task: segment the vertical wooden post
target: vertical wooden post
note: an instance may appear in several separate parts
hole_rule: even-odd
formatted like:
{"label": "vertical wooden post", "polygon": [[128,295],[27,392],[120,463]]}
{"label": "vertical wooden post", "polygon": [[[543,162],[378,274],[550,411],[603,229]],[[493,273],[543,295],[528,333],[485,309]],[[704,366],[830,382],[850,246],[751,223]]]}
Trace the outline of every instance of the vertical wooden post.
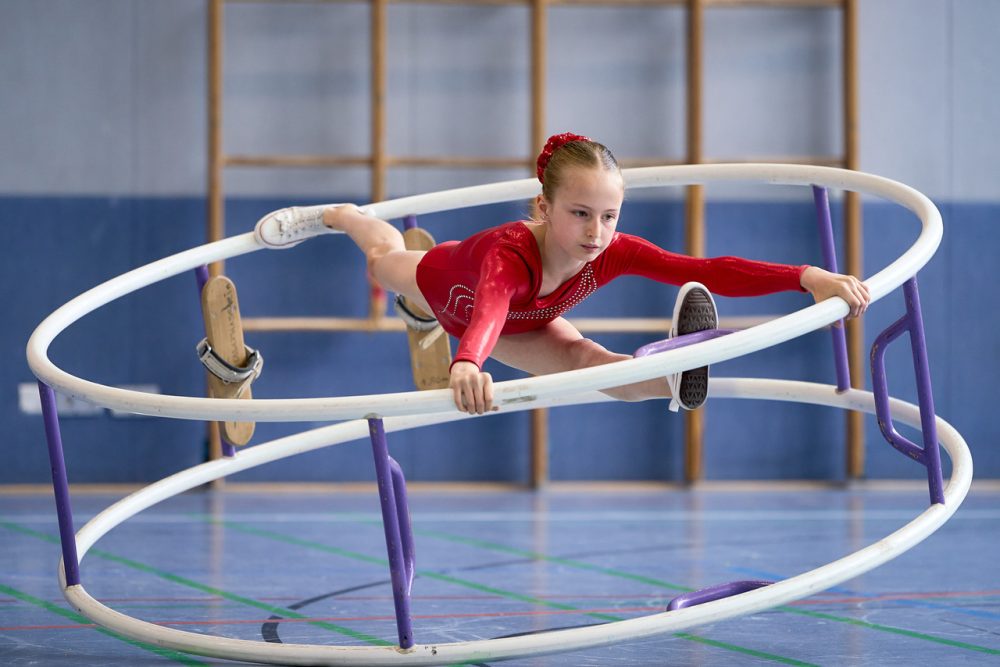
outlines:
{"label": "vertical wooden post", "polygon": [[544,487],[549,480],[548,424],[549,411],[543,408],[531,410],[531,462],[530,472],[531,478],[530,482],[532,487],[536,489]]}
{"label": "vertical wooden post", "polygon": [[[223,0],[209,0],[208,7],[208,118],[208,227],[207,242],[219,241],[224,235],[224,214],[222,188],[223,168],[222,137],[222,62],[223,40]],[[223,269],[223,262],[215,262],[208,267],[211,276],[219,275]]]}
{"label": "vertical wooden post", "polygon": [[[387,195],[386,112],[386,100],[387,0],[371,0],[371,125],[371,201],[376,202],[383,201]],[[373,281],[370,281],[369,298],[369,316],[374,322],[386,316],[387,298],[385,291]]]}
{"label": "vertical wooden post", "polygon": [[547,23],[547,0],[533,0],[531,19],[531,128],[531,142],[529,150],[529,156],[541,150],[546,139],[545,102],[546,71],[547,63],[546,57]]}
{"label": "vertical wooden post", "polygon": [[[208,193],[207,214],[208,218],[207,241],[212,243],[224,237],[224,212],[222,187],[223,171],[222,132],[222,61],[223,39],[223,0],[208,0],[208,32],[207,36],[208,60],[208,167],[207,181]],[[208,422],[207,428],[209,460],[216,460],[222,457],[222,444],[217,422]],[[210,276],[220,275],[224,268],[222,262],[215,262],[208,267]],[[212,487],[219,487],[223,481],[217,480]]]}
{"label": "vertical wooden post", "polygon": [[[845,167],[852,170],[859,169],[857,22],[857,0],[844,0],[842,21],[843,27],[843,75]],[[845,199],[845,264],[847,273],[857,276],[863,276],[863,237],[861,199],[857,192],[847,192]],[[865,439],[863,413],[853,411],[846,414],[846,474],[848,479],[859,479],[864,475],[865,461]],[[847,323],[848,355],[852,386],[856,388],[864,388],[865,367],[864,330],[863,323],[859,318]]]}
{"label": "vertical wooden post", "polygon": [[[533,155],[543,147],[546,137],[546,96],[547,0],[533,0],[531,15],[531,73],[531,119],[529,155]],[[549,466],[548,409],[536,409],[531,411],[531,458],[530,483],[533,488],[540,488],[548,482]]]}
{"label": "vertical wooden post", "polygon": [[[703,32],[703,6],[701,0],[688,0],[687,29],[687,163],[697,164],[703,161],[702,130]],[[704,256],[706,250],[704,185],[693,185],[686,188],[685,241],[685,252],[692,256]],[[703,476],[704,408],[696,411],[685,412],[685,481],[689,483],[699,481]]]}
{"label": "vertical wooden post", "polygon": [[386,87],[386,0],[371,0],[371,137],[371,158],[372,162],[371,179],[371,191],[372,201],[383,201],[386,195],[386,160],[385,143],[386,121],[385,97]]}

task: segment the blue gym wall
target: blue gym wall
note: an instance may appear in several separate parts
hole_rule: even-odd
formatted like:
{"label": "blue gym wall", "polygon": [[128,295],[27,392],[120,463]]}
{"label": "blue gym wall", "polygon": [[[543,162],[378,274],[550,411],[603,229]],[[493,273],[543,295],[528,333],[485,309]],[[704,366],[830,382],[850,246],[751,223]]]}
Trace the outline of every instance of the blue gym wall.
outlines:
{"label": "blue gym wall", "polygon": [[[34,380],[23,358],[26,339],[42,317],[81,291],[136,266],[201,243],[205,236],[206,112],[205,1],[14,1],[0,6],[0,222],[6,232],[0,274],[6,317],[0,335],[2,483],[43,483],[49,478],[40,417],[19,412],[17,386]],[[937,411],[959,428],[971,445],[979,477],[1000,477],[995,427],[987,401],[999,368],[992,269],[1000,234],[1000,142],[993,128],[1000,109],[1000,60],[993,33],[1000,20],[1000,4],[987,0],[935,1],[865,0],[860,3],[861,168],[911,184],[935,199],[945,219],[945,241],[920,278]],[[224,143],[228,152],[366,153],[368,132],[368,8],[365,4],[230,5],[226,17]],[[389,147],[394,155],[526,155],[529,117],[526,8],[394,6],[389,9]],[[710,158],[837,154],[841,146],[839,13],[831,10],[713,9],[706,12],[705,151]],[[549,13],[548,128],[589,133],[610,145],[621,158],[684,155],[684,13],[679,9],[599,9],[556,7]],[[200,395],[205,381],[192,351],[202,326],[193,276],[179,276],[115,303],[75,324],[51,348],[54,361],[72,373],[107,384],[155,383],[164,393]],[[709,479],[842,479],[844,417],[822,408],[717,400],[707,405],[706,472]],[[550,415],[552,479],[682,479],[682,421],[659,402],[560,409]],[[402,334],[251,333],[248,342],[264,351],[268,363],[254,394],[272,397],[321,396],[406,390],[411,384]],[[285,253],[258,253],[229,262],[226,271],[238,284],[244,315],[364,315],[368,309],[362,257],[344,238],[324,237]],[[204,459],[206,445],[203,424],[102,413],[62,420],[72,482],[131,482],[155,479]],[[810,195],[800,188],[709,187],[708,254],[732,254],[793,263],[819,263]],[[410,479],[526,481],[529,461],[528,416],[515,414],[398,434],[390,444]],[[226,172],[228,234],[247,232],[262,213],[291,203],[367,200],[367,170],[230,170]],[[832,381],[828,334],[821,332],[714,368],[713,373]],[[368,448],[356,443],[283,461],[238,477],[249,480],[369,480],[372,476]],[[865,200],[865,274],[872,274],[900,254],[917,235],[916,219],[896,206]],[[577,315],[666,316],[676,288],[625,277],[578,307]],[[682,250],[683,207],[679,191],[630,196],[620,228]],[[392,197],[524,176],[521,170],[393,169],[388,180]],[[422,222],[441,241],[523,215],[526,205],[516,204],[429,216]],[[921,469],[889,448],[868,419],[867,473],[870,478],[919,478]],[[783,313],[810,303],[805,295],[785,294],[756,299],[719,299],[724,315]],[[912,401],[915,392],[903,341],[889,351],[890,391]],[[899,293],[874,305],[865,320],[868,341],[903,312]],[[612,349],[633,351],[649,337],[603,334],[596,338]],[[302,429],[303,425],[259,424],[255,442]],[[516,375],[493,363],[498,380]]]}

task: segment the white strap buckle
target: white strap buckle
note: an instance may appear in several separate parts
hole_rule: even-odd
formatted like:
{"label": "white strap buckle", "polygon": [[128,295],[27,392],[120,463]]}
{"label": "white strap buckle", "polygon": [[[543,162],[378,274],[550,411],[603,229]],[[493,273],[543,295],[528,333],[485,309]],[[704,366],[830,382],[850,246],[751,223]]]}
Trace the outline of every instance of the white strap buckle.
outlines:
{"label": "white strap buckle", "polygon": [[394,302],[396,311],[398,315],[410,329],[419,332],[428,332],[433,330],[439,326],[437,319],[430,317],[423,317],[419,316],[407,307],[404,298],[400,295],[396,295]]}
{"label": "white strap buckle", "polygon": [[246,346],[247,362],[244,367],[236,367],[219,357],[205,337],[197,344],[196,349],[199,359],[206,369],[226,384],[253,382],[260,375],[263,364],[263,358],[259,351]]}

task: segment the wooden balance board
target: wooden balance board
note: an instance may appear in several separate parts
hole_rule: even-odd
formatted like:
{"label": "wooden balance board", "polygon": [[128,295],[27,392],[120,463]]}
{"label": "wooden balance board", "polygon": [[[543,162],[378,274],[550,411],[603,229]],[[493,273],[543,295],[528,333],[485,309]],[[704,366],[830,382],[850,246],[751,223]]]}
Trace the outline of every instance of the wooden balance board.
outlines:
{"label": "wooden balance board", "polygon": [[[201,301],[207,339],[209,344],[219,358],[238,368],[243,368],[248,361],[235,284],[224,276],[214,276],[207,281],[202,291]],[[212,372],[207,372],[209,395],[215,398],[231,398],[252,399],[250,383],[226,383]],[[229,444],[240,446],[249,443],[255,428],[255,422],[220,422],[220,432]]]}
{"label": "wooden balance board", "polygon": [[[449,384],[449,375],[452,358],[448,335],[438,328],[429,332],[415,331],[407,327],[412,371],[416,387],[420,390],[447,388]],[[406,230],[403,235],[405,246],[408,250],[430,250],[435,244],[433,237],[424,229],[417,227]],[[408,302],[406,307],[417,316],[423,318],[432,317],[420,308]]]}

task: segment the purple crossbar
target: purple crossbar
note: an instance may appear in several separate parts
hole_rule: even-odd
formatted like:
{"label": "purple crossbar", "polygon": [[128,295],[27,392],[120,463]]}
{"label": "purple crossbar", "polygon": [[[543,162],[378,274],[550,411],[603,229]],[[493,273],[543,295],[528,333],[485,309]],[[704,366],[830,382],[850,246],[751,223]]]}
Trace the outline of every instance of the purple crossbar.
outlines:
{"label": "purple crossbar", "polygon": [[68,483],[55,394],[52,388],[40,381],[38,385],[48,449],[56,505],[66,582],[68,586],[80,584],[79,565]]}
{"label": "purple crossbar", "polygon": [[[384,530],[389,562],[400,648],[410,648],[413,644],[412,621],[410,609],[410,585],[412,581],[412,558],[413,554],[412,533],[409,524],[409,517],[405,495],[405,481],[400,489],[395,489],[394,478],[402,479],[402,470],[394,475],[382,419],[373,418],[368,420],[380,499]],[[407,550],[411,559],[408,575],[407,568]],[[403,535],[408,535],[409,547],[405,546],[408,539]]]}
{"label": "purple crossbar", "polygon": [[417,218],[415,215],[408,215],[403,218],[404,230],[414,229],[418,227]]}
{"label": "purple crossbar", "polygon": [[742,580],[717,585],[695,591],[682,594],[671,600],[666,611],[671,611],[729,597],[760,588],[771,584],[774,582],[758,580]]}
{"label": "purple crossbar", "polygon": [[708,329],[678,336],[653,342],[638,348],[634,353],[634,358],[643,357],[694,344],[710,340],[733,333],[738,330],[734,329],[720,329]]}
{"label": "purple crossbar", "polygon": [[200,299],[205,285],[209,279],[209,273],[207,265],[201,265],[195,269],[199,301]]}
{"label": "purple crossbar", "polygon": [[[827,189],[819,186],[813,186],[814,203],[817,217],[817,224],[825,269],[834,273],[838,271],[831,215]],[[843,319],[837,325],[831,328],[838,392],[845,392],[851,388],[851,383],[846,340]]]}
{"label": "purple crossbar", "polygon": [[[201,265],[195,269],[198,291],[199,305],[205,284],[209,281],[209,273],[207,265]],[[234,446],[225,440],[222,436],[222,428],[219,429],[221,447],[221,451],[224,457],[230,458],[236,456],[236,451]]]}
{"label": "purple crossbar", "polygon": [[[936,428],[936,415],[933,400],[923,321],[916,278],[914,276],[903,285],[907,313],[888,327],[878,336],[871,349],[871,368],[877,420],[882,434],[893,447],[926,467],[931,504],[944,504],[943,485],[939,446]],[[890,410],[884,358],[888,345],[905,332],[909,332],[917,389],[922,431],[923,448],[898,433],[894,427]]]}

